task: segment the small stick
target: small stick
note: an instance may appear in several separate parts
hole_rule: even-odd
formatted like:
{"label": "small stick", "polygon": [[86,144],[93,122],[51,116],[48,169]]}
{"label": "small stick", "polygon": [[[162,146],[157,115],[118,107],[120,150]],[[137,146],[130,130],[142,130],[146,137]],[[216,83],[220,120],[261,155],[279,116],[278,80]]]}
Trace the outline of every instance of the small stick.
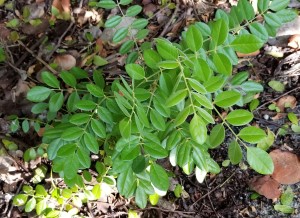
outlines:
{"label": "small stick", "polygon": [[59,47],[62,42],[63,39],[68,32],[71,28],[73,26],[74,22],[71,21],[69,26],[68,27],[61,36],[58,41],[55,47],[54,48],[49,54],[46,58],[46,61],[49,61],[53,54]]}
{"label": "small stick", "polygon": [[176,15],[179,9],[179,3],[180,2],[176,1],[176,7],[174,13],[173,12],[172,16],[168,22],[165,26],[163,30],[159,36],[159,37],[163,37],[166,33],[168,30],[168,29]]}
{"label": "small stick", "polygon": [[51,67],[43,60],[39,57],[34,54],[34,52],[29,49],[24,43],[18,40],[18,43],[22,46],[35,58],[45,66],[48,70],[52,72],[52,73],[57,75],[59,73]]}
{"label": "small stick", "polygon": [[[15,67],[17,67],[25,60],[28,55],[28,52],[27,52],[23,54],[18,60],[15,64]],[[33,50],[40,45],[42,41],[45,41],[43,40],[47,37],[45,36],[42,37],[34,44],[28,49]]]}
{"label": "small stick", "polygon": [[[16,194],[20,194],[18,193],[20,192],[22,187],[25,182],[25,180],[22,180],[20,185],[19,186],[17,191]],[[7,217],[11,217],[11,213],[13,209],[13,204],[11,204],[11,206],[7,214]]]}
{"label": "small stick", "polygon": [[289,94],[298,90],[299,88],[300,90],[300,86],[298,87],[297,87],[283,94],[278,97],[271,100],[261,105],[253,111],[255,112],[260,109],[264,107],[264,106],[273,102],[281,98],[282,97],[283,97]]}
{"label": "small stick", "polygon": [[191,207],[193,206],[201,200],[205,198],[205,197],[209,195],[219,188],[220,188],[226,184],[236,173],[236,170],[232,175],[227,178],[223,183],[217,186],[213,189],[204,195],[200,198],[195,201],[191,206]]}

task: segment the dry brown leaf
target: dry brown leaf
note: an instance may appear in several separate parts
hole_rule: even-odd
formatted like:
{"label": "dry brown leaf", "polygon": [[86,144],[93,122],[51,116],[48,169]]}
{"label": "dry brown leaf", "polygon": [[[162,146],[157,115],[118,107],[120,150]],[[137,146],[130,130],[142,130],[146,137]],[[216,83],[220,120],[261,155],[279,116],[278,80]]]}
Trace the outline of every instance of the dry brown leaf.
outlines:
{"label": "dry brown leaf", "polygon": [[39,20],[43,21],[38,25],[35,26],[30,24],[31,23],[26,23],[22,25],[22,32],[28,35],[37,35],[44,32],[48,29],[49,25],[49,21],[50,20],[46,19],[43,18]]}
{"label": "dry brown leaf", "polygon": [[152,1],[150,0],[142,0],[142,4],[145,5],[152,3]]}
{"label": "dry brown leaf", "polygon": [[264,196],[269,199],[275,199],[280,197],[281,193],[279,189],[280,184],[275,180],[271,178],[271,177],[267,175],[268,176],[259,176],[255,177],[250,181],[249,185],[251,189]]}
{"label": "dry brown leaf", "polygon": [[52,6],[59,10],[60,13],[67,12],[67,13],[70,12],[70,0],[53,0]]}
{"label": "dry brown leaf", "polygon": [[299,49],[300,47],[300,34],[296,34],[292,36],[289,38],[288,46],[295,49]]}
{"label": "dry brown leaf", "polygon": [[55,7],[61,14],[63,12],[63,8],[61,2],[61,0],[53,0],[52,7]]}
{"label": "dry brown leaf", "polygon": [[6,28],[6,27],[4,23],[1,23],[0,26],[0,40],[7,40],[10,34],[10,30]]}
{"label": "dry brown leaf", "polygon": [[154,14],[157,9],[157,6],[151,3],[146,5],[145,5],[143,9],[144,14],[149,17],[150,17]]}
{"label": "dry brown leaf", "polygon": [[71,68],[76,66],[76,61],[75,57],[69,54],[62,54],[64,55],[60,55],[56,56],[54,62],[58,64],[59,67],[63,70],[70,70]]}
{"label": "dry brown leaf", "polygon": [[272,178],[282,184],[294,184],[298,182],[300,182],[300,161],[298,156],[288,151],[282,151],[278,149],[271,151],[270,154],[274,164],[274,171],[272,175]]}
{"label": "dry brown leaf", "polygon": [[284,108],[289,107],[292,109],[294,109],[296,107],[297,103],[297,101],[295,97],[293,96],[287,95],[289,96],[284,96],[279,99],[276,103],[276,105],[280,110],[280,112],[283,112],[284,110]]}
{"label": "dry brown leaf", "polygon": [[250,53],[245,54],[245,53],[236,52],[237,56],[240,58],[246,57],[250,57],[257,56],[260,52],[260,50],[257,50],[257,51]]}
{"label": "dry brown leaf", "polygon": [[43,126],[42,129],[41,127],[37,133],[39,137],[42,137],[45,131],[45,129]]}
{"label": "dry brown leaf", "polygon": [[272,116],[272,120],[279,120],[285,117],[287,115],[284,113],[277,113],[273,118]]}
{"label": "dry brown leaf", "polygon": [[70,0],[61,0],[61,4],[64,11],[69,13],[70,11],[70,7],[71,3],[70,5]]}

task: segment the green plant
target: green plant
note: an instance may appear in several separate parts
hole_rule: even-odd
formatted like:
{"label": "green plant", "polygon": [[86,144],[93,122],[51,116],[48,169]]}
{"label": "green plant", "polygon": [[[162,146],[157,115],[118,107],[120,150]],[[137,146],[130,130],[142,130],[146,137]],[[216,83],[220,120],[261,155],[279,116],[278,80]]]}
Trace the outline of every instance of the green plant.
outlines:
{"label": "green plant", "polygon": [[89,201],[96,200],[100,198],[101,192],[101,185],[97,184],[93,186],[88,186],[84,188],[79,188],[75,186],[71,188],[59,188],[54,185],[52,186],[51,190],[47,191],[42,185],[39,184],[34,187],[25,184],[22,188],[22,193],[15,196],[13,200],[13,204],[17,206],[24,206],[25,212],[32,212],[34,209],[37,215],[43,215],[43,217],[76,217],[80,210],[83,204]]}
{"label": "green plant", "polygon": [[292,206],[293,200],[295,195],[293,191],[289,185],[284,192],[280,197],[280,203],[275,205],[274,204],[274,209],[281,212],[286,214],[290,214],[294,213],[294,209],[295,210]]}
{"label": "green plant", "polygon": [[[232,164],[238,164],[244,157],[252,169],[262,174],[271,174],[273,170],[273,162],[267,152],[254,145],[267,138],[265,131],[257,127],[248,125],[253,120],[253,113],[245,109],[237,109],[252,101],[255,95],[263,90],[262,84],[249,80],[247,71],[232,75],[232,67],[238,63],[236,52],[249,53],[259,50],[267,40],[269,36],[273,36],[280,25],[297,17],[296,11],[285,9],[289,1],[275,0],[258,0],[258,12],[257,16],[252,6],[247,0],[240,0],[237,6],[233,6],[229,14],[221,10],[216,11],[216,19],[208,23],[198,22],[188,27],[187,31],[182,33],[182,40],[176,44],[161,38],[155,39],[155,47],[140,46],[140,55],[124,67],[128,75],[122,75],[111,84],[106,83],[100,70],[95,70],[91,78],[86,71],[75,67],[68,71],[61,72],[59,78],[48,72],[42,72],[43,86],[35,86],[28,92],[27,99],[37,103],[32,109],[33,113],[47,115],[43,120],[45,131],[43,135],[43,142],[47,147],[48,159],[52,161],[52,170],[60,175],[68,186],[84,187],[86,177],[82,174],[78,174],[78,170],[84,170],[92,167],[91,153],[98,155],[99,160],[95,166],[98,173],[97,182],[105,181],[112,176],[117,179],[117,186],[119,193],[127,198],[134,196],[138,207],[145,208],[149,194],[151,203],[157,202],[157,196],[166,194],[169,188],[169,177],[172,173],[166,171],[156,160],[168,158],[172,165],[181,167],[187,175],[195,170],[197,179],[201,182],[208,173],[219,173],[221,169],[218,164],[210,155],[209,150],[217,148],[224,142],[226,135],[229,141],[228,155]],[[110,8],[123,5],[109,0],[99,1],[99,6]],[[123,33],[118,35],[127,36],[127,30],[116,30]],[[227,112],[226,116],[221,115],[221,110]],[[260,17],[264,18],[263,24]]]}

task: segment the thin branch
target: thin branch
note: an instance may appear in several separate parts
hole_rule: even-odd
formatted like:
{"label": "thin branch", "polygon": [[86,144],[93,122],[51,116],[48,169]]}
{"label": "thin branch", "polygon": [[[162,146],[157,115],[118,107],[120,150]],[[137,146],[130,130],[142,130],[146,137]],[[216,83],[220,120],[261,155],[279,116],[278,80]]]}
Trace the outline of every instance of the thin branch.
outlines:
{"label": "thin branch", "polygon": [[236,170],[232,175],[227,178],[223,183],[217,186],[213,189],[204,195],[200,198],[195,201],[190,207],[192,207],[201,200],[203,199],[212,193],[216,190],[220,188],[226,184],[236,173]]}
{"label": "thin branch", "polygon": [[165,26],[163,30],[160,34],[159,37],[163,37],[165,35],[174,19],[177,14],[179,10],[179,7],[180,5],[178,0],[176,2],[176,7],[174,13],[173,13],[171,18],[170,18],[168,22]]}
{"label": "thin branch", "polygon": [[265,104],[260,105],[259,107],[254,110],[254,112],[255,112],[260,109],[264,107],[266,105],[272,103],[277,100],[280,99],[280,98],[285,96],[289,94],[298,90],[299,88],[300,90],[300,86],[297,87],[281,95],[280,96],[269,101],[264,103]]}
{"label": "thin branch", "polygon": [[62,41],[65,36],[69,31],[74,24],[75,23],[71,21],[69,26],[68,27],[61,36],[58,41],[56,45],[46,58],[46,61],[49,61],[53,54],[59,47],[61,45]]}
{"label": "thin branch", "polygon": [[18,43],[22,46],[35,58],[45,66],[48,70],[52,72],[52,73],[57,75],[59,73],[51,67],[43,60],[39,57],[35,55],[33,51],[28,48],[24,43],[18,40]]}

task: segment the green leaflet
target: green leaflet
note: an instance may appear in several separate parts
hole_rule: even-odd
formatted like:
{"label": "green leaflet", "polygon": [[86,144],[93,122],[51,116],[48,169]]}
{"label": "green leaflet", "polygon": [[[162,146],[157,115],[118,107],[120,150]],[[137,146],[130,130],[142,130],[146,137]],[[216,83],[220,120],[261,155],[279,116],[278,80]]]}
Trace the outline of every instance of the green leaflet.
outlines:
{"label": "green leaflet", "polygon": [[145,208],[147,204],[147,196],[146,192],[145,192],[143,187],[139,186],[138,186],[136,190],[135,197],[136,204],[141,208]]}
{"label": "green leaflet", "polygon": [[211,148],[215,148],[217,147],[224,141],[225,137],[225,129],[223,125],[222,124],[218,124],[214,126],[210,133],[209,140],[209,147]]}
{"label": "green leaflet", "polygon": [[167,191],[169,187],[169,181],[168,176],[164,168],[163,168],[159,165],[155,163],[150,167],[150,179],[153,185],[158,189],[162,191]]}
{"label": "green leaflet", "polygon": [[176,47],[172,45],[169,41],[162,39],[157,39],[156,42],[156,46],[157,50],[160,55],[160,56],[166,60],[176,60],[178,57],[178,51]]}
{"label": "green leaflet", "polygon": [[256,51],[262,47],[264,43],[263,41],[254,35],[250,34],[245,34],[247,35],[241,35],[237,36],[230,45],[230,46],[234,48],[235,51],[243,53],[250,53]]}
{"label": "green leaflet", "polygon": [[175,92],[167,99],[166,104],[167,107],[171,107],[176,105],[185,98],[188,92],[186,91],[188,90],[180,90]]}
{"label": "green leaflet", "polygon": [[231,125],[238,126],[244,125],[250,123],[253,118],[254,117],[252,113],[248,111],[242,109],[238,109],[229,113],[226,117],[227,122],[231,124]]}
{"label": "green leaflet", "polygon": [[182,167],[188,163],[192,157],[192,146],[190,142],[189,141],[185,142],[186,143],[180,145],[177,149],[177,161],[176,161],[178,165]]}
{"label": "green leaflet", "polygon": [[199,31],[197,27],[192,25],[192,26],[189,27],[186,34],[186,42],[188,46],[188,48],[192,51],[196,52],[197,51],[202,47],[203,41],[202,35],[200,31]]}
{"label": "green leaflet", "polygon": [[155,110],[151,110],[150,113],[150,119],[152,123],[155,128],[161,131],[164,131],[166,127],[164,118],[156,111]]}
{"label": "green leaflet", "polygon": [[51,89],[45,87],[37,86],[36,86],[29,90],[29,92],[27,94],[27,99],[33,102],[41,102],[47,99],[52,91]]}
{"label": "green leaflet", "polygon": [[213,55],[213,61],[215,65],[216,69],[218,73],[223,74],[227,76],[231,75],[232,71],[232,63],[231,65],[230,61],[227,56],[221,53],[215,53],[217,54]]}
{"label": "green leaflet", "polygon": [[239,163],[242,159],[243,155],[242,156],[242,151],[240,146],[236,141],[232,141],[229,145],[228,150],[228,156],[232,164],[234,164],[234,165]]}
{"label": "green leaflet", "polygon": [[226,39],[228,35],[228,26],[224,20],[222,19],[218,19],[218,20],[212,23],[211,26],[211,34],[212,40],[215,44],[217,46],[223,44]]}
{"label": "green leaflet", "polygon": [[125,67],[126,71],[132,79],[139,80],[140,80],[144,79],[145,75],[145,71],[144,70],[140,65],[136,64],[127,64]]}
{"label": "green leaflet", "polygon": [[119,174],[117,181],[117,185],[118,191],[119,191],[121,195],[123,195],[127,198],[132,197],[136,188],[137,183],[136,182],[136,177],[133,172],[131,168],[126,168],[128,169]]}
{"label": "green leaflet", "polygon": [[71,127],[73,128],[69,128],[64,131],[61,136],[62,139],[68,141],[72,141],[77,139],[83,135],[84,131],[82,128],[76,127]]}
{"label": "green leaflet", "polygon": [[113,37],[113,42],[116,43],[120,42],[126,38],[128,34],[128,28],[124,27],[123,27],[119,29],[118,29]]}
{"label": "green leaflet", "polygon": [[249,143],[255,144],[262,140],[262,139],[266,137],[266,133],[262,129],[252,126],[248,127],[246,127],[241,130],[238,135],[240,138]]}
{"label": "green leaflet", "polygon": [[160,159],[167,157],[168,153],[160,144],[152,143],[153,142],[148,142],[146,141],[144,145],[144,149],[146,153],[148,153],[151,157],[155,158]]}
{"label": "green leaflet", "polygon": [[42,72],[41,75],[41,77],[44,83],[53,88],[55,88],[59,89],[60,87],[60,82],[58,80],[52,73],[48,72]]}
{"label": "green leaflet", "polygon": [[268,153],[261,149],[256,147],[247,147],[247,160],[250,166],[257,172],[261,174],[272,174],[274,169],[274,167],[272,159],[269,155]]}
{"label": "green leaflet", "polygon": [[198,147],[194,147],[192,154],[193,155],[193,159],[196,165],[199,169],[204,170],[207,172],[208,172],[208,164],[206,158],[207,160],[206,155],[207,157],[207,152],[202,149]]}
{"label": "green leaflet", "polygon": [[146,49],[148,50],[145,50],[143,54],[145,62],[145,64],[149,67],[153,69],[157,69],[158,67],[157,68],[157,63],[161,61],[162,60],[159,54],[155,51],[151,49]]}
{"label": "green leaflet", "polygon": [[241,98],[241,94],[239,92],[231,90],[232,91],[225,91],[219,94],[215,99],[215,103],[217,106],[225,108],[228,107],[232,106],[237,103],[240,99]]}
{"label": "green leaflet", "polygon": [[289,0],[273,0],[269,6],[270,9],[274,11],[279,11],[286,8],[290,2]]}
{"label": "green leaflet", "polygon": [[194,114],[194,116],[191,121],[189,127],[190,132],[192,139],[196,141],[197,143],[202,144],[206,141],[207,137],[207,130],[206,125],[203,121],[198,115]]}
{"label": "green leaflet", "polygon": [[111,28],[115,27],[121,22],[122,18],[121,16],[116,15],[111,17],[106,21],[104,26],[107,28]]}
{"label": "green leaflet", "polygon": [[97,141],[95,137],[92,135],[88,133],[85,133],[84,136],[84,142],[86,147],[93,153],[97,154],[99,151],[99,146]]}
{"label": "green leaflet", "polygon": [[134,6],[130,6],[126,11],[126,14],[125,15],[129,17],[131,17],[135,16],[141,12],[142,11],[142,7],[138,5],[132,5]]}

